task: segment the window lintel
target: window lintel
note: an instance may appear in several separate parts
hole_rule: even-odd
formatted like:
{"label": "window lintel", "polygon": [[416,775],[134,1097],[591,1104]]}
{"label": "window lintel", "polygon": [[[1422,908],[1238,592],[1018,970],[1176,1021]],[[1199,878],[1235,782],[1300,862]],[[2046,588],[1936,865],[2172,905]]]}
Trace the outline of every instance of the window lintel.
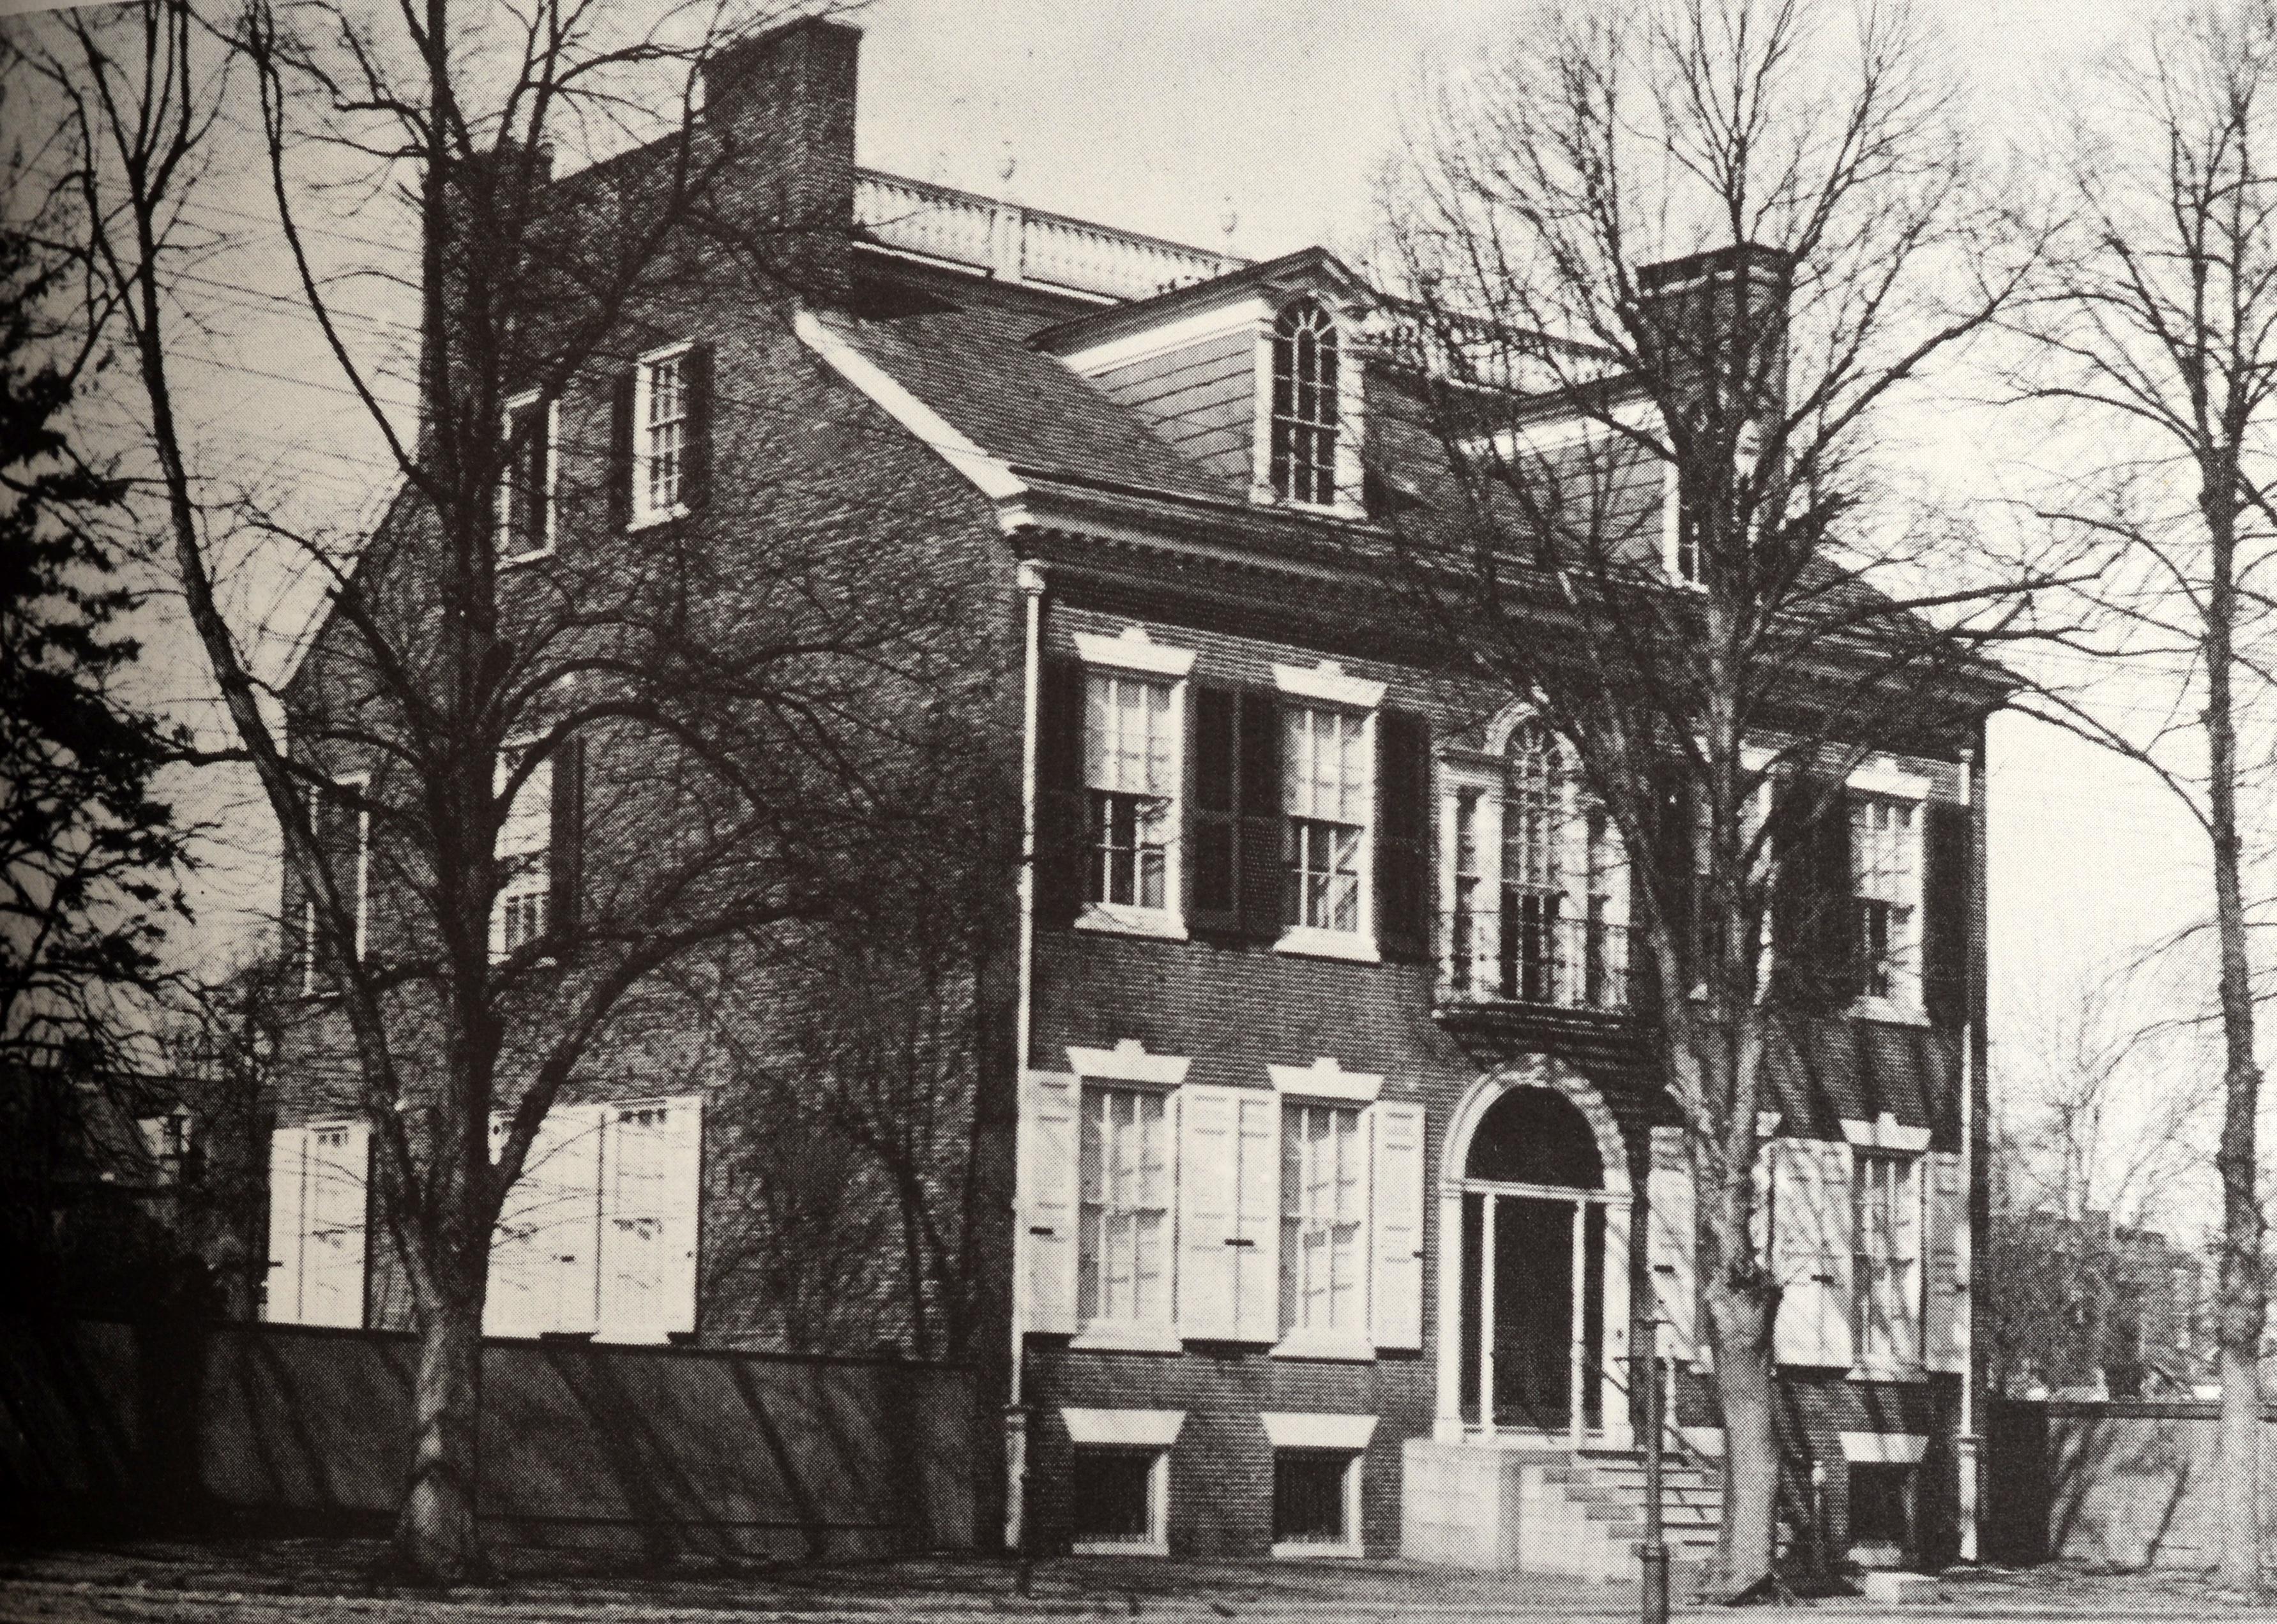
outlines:
{"label": "window lintel", "polygon": [[1113,637],[1100,634],[1078,633],[1074,638],[1079,658],[1086,664],[1173,679],[1187,678],[1197,656],[1194,650],[1155,643],[1143,626],[1132,624]]}
{"label": "window lintel", "polygon": [[1070,1066],[1079,1081],[1097,1081],[1174,1088],[1182,1084],[1192,1062],[1191,1058],[1147,1054],[1141,1040],[1128,1038],[1118,1041],[1111,1050],[1070,1045],[1067,1051]]}

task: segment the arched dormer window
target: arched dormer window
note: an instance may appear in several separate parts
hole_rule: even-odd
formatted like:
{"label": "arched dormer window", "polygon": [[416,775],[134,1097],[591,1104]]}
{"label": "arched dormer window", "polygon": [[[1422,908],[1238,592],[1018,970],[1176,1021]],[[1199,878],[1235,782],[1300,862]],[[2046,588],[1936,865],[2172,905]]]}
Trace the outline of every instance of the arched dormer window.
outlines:
{"label": "arched dormer window", "polygon": [[1274,332],[1270,473],[1272,490],[1282,500],[1325,506],[1336,505],[1340,419],[1338,337],[1333,315],[1317,300],[1308,298],[1297,300],[1280,312]]}

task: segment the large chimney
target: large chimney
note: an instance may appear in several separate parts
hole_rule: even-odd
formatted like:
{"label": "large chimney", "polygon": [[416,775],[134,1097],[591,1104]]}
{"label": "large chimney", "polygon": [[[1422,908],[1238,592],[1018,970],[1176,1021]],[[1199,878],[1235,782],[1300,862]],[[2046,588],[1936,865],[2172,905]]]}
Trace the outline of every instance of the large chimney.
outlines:
{"label": "large chimney", "polygon": [[1793,257],[1782,249],[1741,243],[1641,268],[1637,273],[1641,350],[1648,364],[1685,408],[1708,415],[1730,412],[1732,426],[1773,418],[1784,408],[1787,309],[1793,277]]}
{"label": "large chimney", "polygon": [[719,214],[750,238],[750,247],[795,291],[810,298],[835,301],[845,292],[854,213],[856,106],[860,29],[844,23],[808,16],[728,45],[715,54],[704,68],[703,121],[714,135],[728,167],[720,178]]}

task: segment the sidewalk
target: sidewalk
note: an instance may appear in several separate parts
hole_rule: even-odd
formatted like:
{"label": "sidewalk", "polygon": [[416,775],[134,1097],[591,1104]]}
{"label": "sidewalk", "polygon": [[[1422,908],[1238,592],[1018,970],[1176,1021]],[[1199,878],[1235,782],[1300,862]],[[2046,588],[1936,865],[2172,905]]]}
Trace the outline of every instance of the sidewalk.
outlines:
{"label": "sidewalk", "polygon": [[[965,1624],[979,1619],[1193,1620],[1195,1624],[1329,1624],[1337,1621],[1634,1619],[1635,1590],[1530,1575],[1477,1574],[1389,1561],[1244,1564],[1069,1558],[1037,1563],[1029,1597],[1017,1596],[1010,1564],[956,1554],[860,1563],[734,1567],[697,1561],[644,1571],[620,1559],[572,1552],[502,1550],[499,1582],[438,1596],[400,1590],[373,1577],[385,1547],[377,1540],[135,1541],[50,1552],[0,1551],[0,1620],[54,1624],[155,1624],[157,1620],[208,1620],[237,1624],[387,1624],[414,1619],[476,1624],[573,1620],[604,1624],[671,1624],[781,1616],[804,1624],[878,1624],[885,1619]],[[2191,1574],[2121,1575],[2049,1567],[2022,1572],[1980,1570],[1947,1575],[1938,1602],[1891,1613],[1854,1600],[1798,1607],[1818,1624],[1908,1615],[1949,1620],[2277,1618],[2277,1610],[2239,1610]],[[1733,1616],[1678,1600],[1680,1617]]]}

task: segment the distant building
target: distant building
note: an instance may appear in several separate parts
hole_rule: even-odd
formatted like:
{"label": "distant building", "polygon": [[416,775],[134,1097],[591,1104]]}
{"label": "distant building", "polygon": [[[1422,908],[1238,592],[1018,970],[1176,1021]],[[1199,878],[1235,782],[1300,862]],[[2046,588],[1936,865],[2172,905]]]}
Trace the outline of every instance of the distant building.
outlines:
{"label": "distant building", "polygon": [[2109,1399],[2188,1398],[2217,1378],[2217,1363],[2209,1317],[2212,1261],[2158,1232],[2113,1224],[2103,1211],[2072,1219],[2045,1211],[1996,1214],[1989,1262],[1987,1347],[1991,1386],[2007,1396]]}

